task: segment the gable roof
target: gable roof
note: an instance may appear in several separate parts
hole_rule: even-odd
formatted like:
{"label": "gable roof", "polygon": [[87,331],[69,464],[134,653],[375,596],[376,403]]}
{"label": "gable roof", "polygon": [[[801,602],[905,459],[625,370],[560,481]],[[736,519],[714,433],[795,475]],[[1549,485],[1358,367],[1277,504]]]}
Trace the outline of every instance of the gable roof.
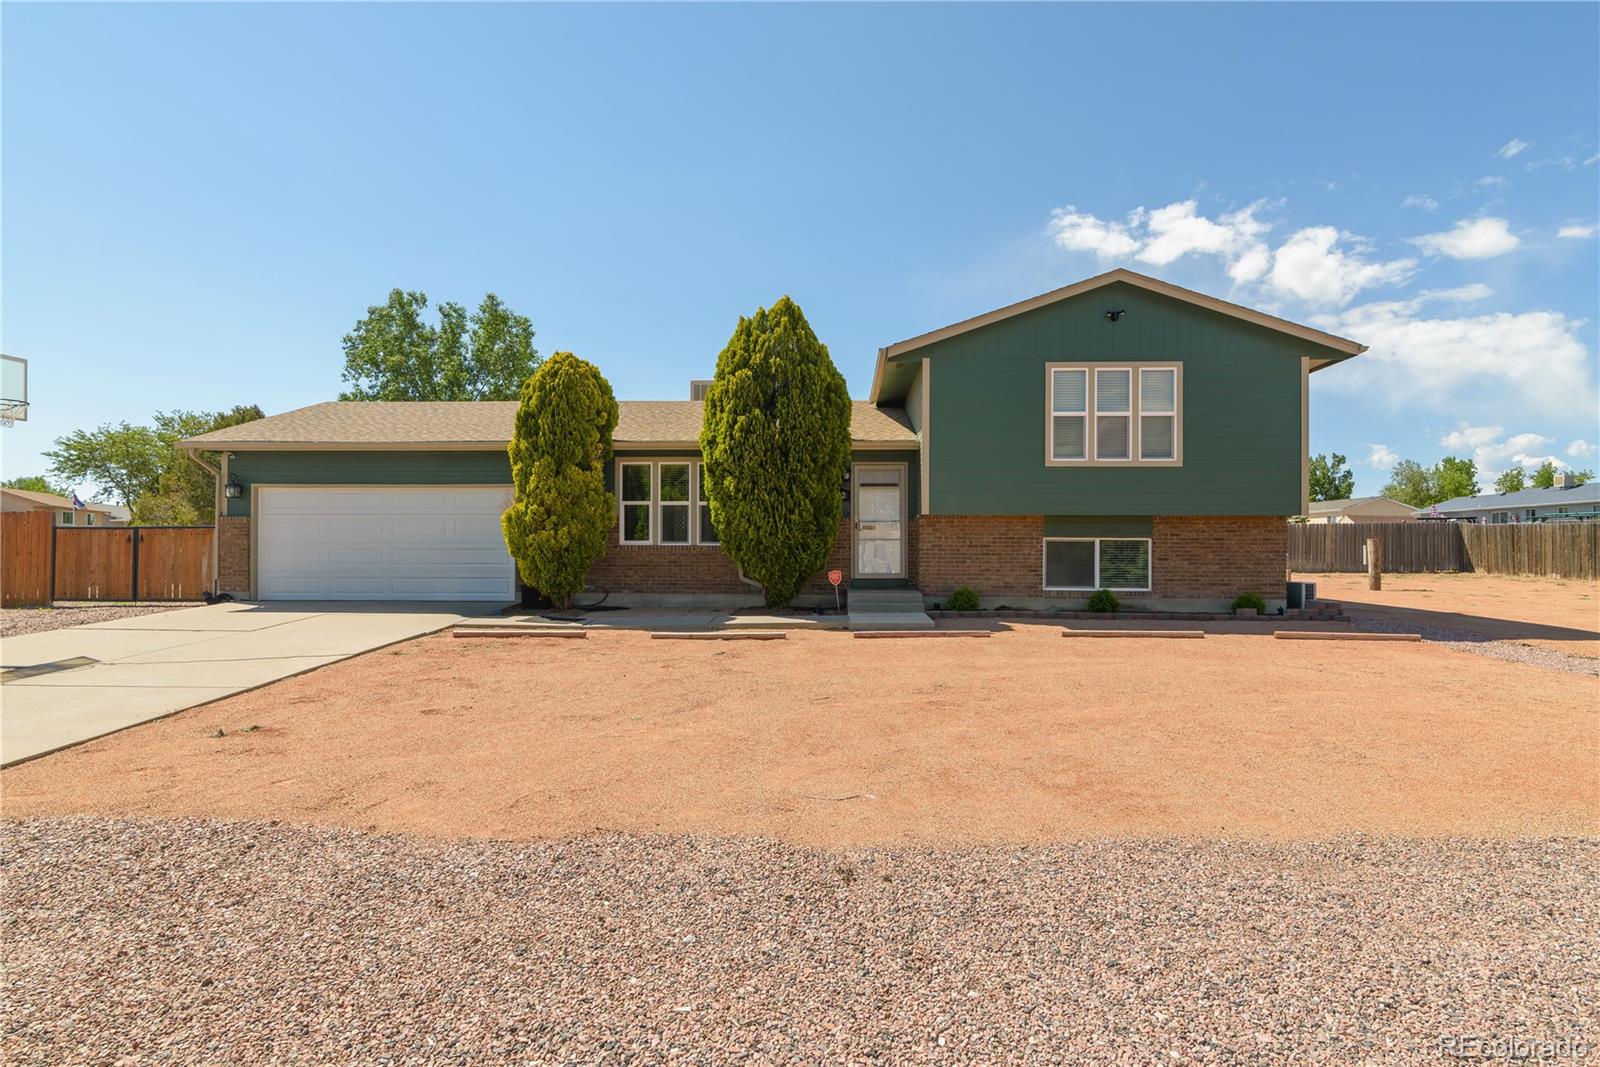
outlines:
{"label": "gable roof", "polygon": [[1378,501],[1384,501],[1409,512],[1415,510],[1406,505],[1377,494],[1377,496],[1316,501],[1309,502],[1307,515],[1336,514]]}
{"label": "gable roof", "polygon": [[[1436,505],[1437,511],[1442,514],[1568,505],[1600,505],[1600,481],[1592,481],[1570,488],[1536,488],[1520,490],[1512,493],[1457,497]],[[1420,509],[1419,514],[1429,513],[1432,509]]]}
{"label": "gable roof", "polygon": [[[929,345],[1116,283],[1124,283],[1289,335],[1345,354],[1341,358],[1356,356],[1367,350],[1367,346],[1345,338],[1191,290],[1124,268],[1116,269],[890,345],[879,350],[869,400],[878,401],[888,361]],[[1313,359],[1312,370],[1336,361]]]}
{"label": "gable roof", "polygon": [[[508,445],[518,404],[511,401],[424,402],[330,401],[198,435],[180,443],[185,447],[208,450],[326,448],[338,450],[373,449],[500,449]],[[697,448],[704,409],[703,401],[619,401],[619,421],[612,438],[616,447],[668,446]],[[854,400],[851,433],[857,445],[916,447],[917,439],[903,411]]]}
{"label": "gable roof", "polygon": [[[71,499],[56,494],[5,487],[0,487],[0,494],[32,503],[40,507],[61,510],[73,510],[74,506]],[[94,503],[87,503],[75,509],[114,515],[120,510],[106,505]]]}

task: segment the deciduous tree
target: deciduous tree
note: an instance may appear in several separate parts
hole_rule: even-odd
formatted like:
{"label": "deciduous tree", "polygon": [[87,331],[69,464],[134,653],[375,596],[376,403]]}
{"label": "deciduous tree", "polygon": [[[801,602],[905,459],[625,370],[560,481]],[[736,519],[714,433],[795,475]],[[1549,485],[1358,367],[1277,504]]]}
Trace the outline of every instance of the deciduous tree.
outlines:
{"label": "deciduous tree", "polygon": [[344,400],[425,401],[516,400],[522,386],[538,365],[539,357],[532,343],[534,333],[529,318],[513,313],[494,293],[488,293],[470,317],[462,306],[451,301],[439,304],[439,326],[430,325],[424,317],[429,301],[425,293],[393,289],[385,304],[372,307],[343,340],[345,363],[342,377],[351,387],[340,396]]}
{"label": "deciduous tree", "polygon": [[844,379],[796,304],[786,296],[770,307],[741,320],[718,359],[713,382],[707,392],[701,438],[705,488],[713,522],[724,548],[749,578],[762,584],[769,607],[788,603],[823,565],[837,538],[842,512],[840,485],[849,467],[851,448],[851,404]]}
{"label": "deciduous tree", "polygon": [[1331,457],[1320,454],[1310,458],[1308,468],[1310,500],[1317,501],[1350,499],[1353,491],[1354,479],[1353,473],[1346,467],[1347,457],[1334,452]]}

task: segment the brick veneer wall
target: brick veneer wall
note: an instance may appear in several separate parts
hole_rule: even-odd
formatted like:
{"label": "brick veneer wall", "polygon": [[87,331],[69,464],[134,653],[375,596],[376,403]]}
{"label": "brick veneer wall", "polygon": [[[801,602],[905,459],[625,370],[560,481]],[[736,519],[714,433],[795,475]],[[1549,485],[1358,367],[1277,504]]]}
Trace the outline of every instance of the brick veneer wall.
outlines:
{"label": "brick veneer wall", "polygon": [[251,519],[247,516],[222,516],[217,519],[216,530],[218,549],[218,574],[220,591],[232,593],[237,596],[248,596],[251,592],[250,561]]}
{"label": "brick veneer wall", "polygon": [[[1274,517],[1163,516],[1152,519],[1152,593],[1118,593],[1122,598],[1230,599],[1242,592],[1255,592],[1269,600],[1283,598],[1287,537],[1285,519]],[[1080,592],[1046,592],[1042,584],[1044,521],[1041,516],[962,516],[928,515],[915,521],[920,589],[930,597],[944,597],[959,585],[969,585],[986,598],[1005,595],[1078,600],[1085,596]]]}
{"label": "brick veneer wall", "polygon": [[[735,564],[719,546],[621,545],[618,531],[614,526],[610,535],[606,554],[591,567],[586,582],[587,590],[623,593],[668,594],[759,594],[759,590],[741,581]],[[828,559],[821,570],[808,581],[803,591],[809,593],[826,593],[831,589],[826,576],[829,569],[838,568],[850,575],[852,526],[848,520],[843,520]]]}
{"label": "brick veneer wall", "polygon": [[926,515],[915,518],[918,586],[928,596],[943,597],[963,584],[972,587],[985,597],[1004,594],[1037,596],[1052,595],[1042,592],[1042,541],[1045,526],[1041,516],[972,516]]}
{"label": "brick veneer wall", "polygon": [[1152,530],[1153,584],[1157,596],[1189,598],[1232,598],[1244,592],[1254,592],[1266,599],[1283,599],[1285,592],[1287,537],[1287,520],[1276,517],[1188,517],[1155,517]]}

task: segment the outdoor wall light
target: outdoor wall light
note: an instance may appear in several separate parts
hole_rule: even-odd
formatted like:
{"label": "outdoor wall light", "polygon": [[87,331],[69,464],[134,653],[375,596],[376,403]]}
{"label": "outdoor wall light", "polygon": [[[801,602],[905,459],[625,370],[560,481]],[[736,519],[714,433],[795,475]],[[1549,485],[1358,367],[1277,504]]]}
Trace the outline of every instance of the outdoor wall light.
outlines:
{"label": "outdoor wall light", "polygon": [[1105,318],[1112,323],[1116,323],[1126,312],[1122,309],[1114,309],[1105,311]]}
{"label": "outdoor wall light", "polygon": [[243,488],[236,475],[230,475],[229,479],[224,488],[224,493],[227,498],[239,498],[242,496]]}

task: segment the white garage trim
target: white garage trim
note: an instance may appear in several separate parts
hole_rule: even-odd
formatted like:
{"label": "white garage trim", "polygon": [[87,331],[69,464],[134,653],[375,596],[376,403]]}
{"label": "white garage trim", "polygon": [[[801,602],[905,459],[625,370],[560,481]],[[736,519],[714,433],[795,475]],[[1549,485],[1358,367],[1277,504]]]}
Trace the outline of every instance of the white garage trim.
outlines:
{"label": "white garage trim", "polygon": [[257,600],[513,601],[517,596],[516,570],[503,541],[499,517],[512,500],[511,486],[491,484],[360,484],[261,484],[251,486],[251,587]]}

